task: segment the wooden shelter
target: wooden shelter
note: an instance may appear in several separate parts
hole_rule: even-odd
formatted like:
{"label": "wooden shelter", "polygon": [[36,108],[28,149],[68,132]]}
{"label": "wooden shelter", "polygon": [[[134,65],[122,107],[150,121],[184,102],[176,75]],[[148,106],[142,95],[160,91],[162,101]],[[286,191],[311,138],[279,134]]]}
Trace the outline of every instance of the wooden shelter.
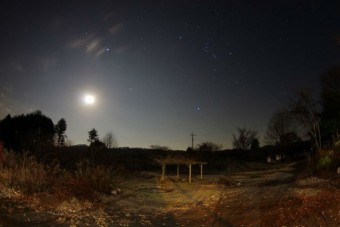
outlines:
{"label": "wooden shelter", "polygon": [[192,166],[195,165],[199,165],[200,167],[200,178],[202,181],[203,177],[203,165],[207,164],[207,162],[204,162],[186,159],[180,158],[166,158],[162,159],[159,159],[155,162],[161,165],[162,171],[161,180],[163,180],[165,179],[166,171],[166,166],[169,165],[176,165],[177,167],[177,179],[179,179],[179,170],[181,165],[185,165],[187,166],[189,171],[188,176],[188,180],[190,184],[192,181]]}

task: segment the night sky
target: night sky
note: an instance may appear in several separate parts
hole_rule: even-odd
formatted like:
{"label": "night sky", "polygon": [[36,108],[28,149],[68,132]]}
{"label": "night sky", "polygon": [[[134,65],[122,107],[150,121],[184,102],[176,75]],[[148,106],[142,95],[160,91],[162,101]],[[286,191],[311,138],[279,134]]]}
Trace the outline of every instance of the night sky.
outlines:
{"label": "night sky", "polygon": [[[210,141],[221,144],[226,148],[231,148],[232,133],[239,127],[255,128],[263,136],[272,113],[287,104],[290,97],[300,88],[310,88],[316,93],[320,92],[319,77],[339,61],[339,49],[334,38],[340,31],[340,9],[338,1],[285,1],[227,1],[187,1],[183,0],[155,1],[70,1],[0,1],[0,32],[1,36],[0,67],[0,120],[8,114],[15,115],[40,110],[55,122],[64,117],[68,125],[66,133],[73,144],[86,144],[89,130],[96,127],[100,138],[112,130],[121,147],[148,147],[154,144],[168,146],[173,149],[185,149],[191,145],[190,132],[196,133],[195,143]],[[85,94],[93,94],[96,98],[94,105],[86,105],[83,100]]]}

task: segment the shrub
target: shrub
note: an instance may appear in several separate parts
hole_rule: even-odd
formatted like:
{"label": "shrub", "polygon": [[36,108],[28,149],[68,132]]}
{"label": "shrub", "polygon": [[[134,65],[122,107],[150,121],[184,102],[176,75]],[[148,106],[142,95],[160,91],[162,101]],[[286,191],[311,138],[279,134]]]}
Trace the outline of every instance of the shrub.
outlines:
{"label": "shrub", "polygon": [[35,158],[27,153],[20,155],[16,154],[12,152],[7,154],[6,160],[6,164],[5,168],[7,169],[8,174],[7,183],[11,186],[15,187],[26,193],[30,194],[34,192],[42,191],[46,187],[47,183],[47,173],[43,165],[37,162]]}
{"label": "shrub", "polygon": [[43,191],[57,180],[58,175],[61,171],[58,161],[54,161],[49,165],[45,165],[38,162],[34,156],[26,152],[22,154],[17,154],[13,152],[6,152],[6,159],[3,164],[3,168],[2,170],[5,174],[5,183],[20,190],[25,193],[30,194]]}
{"label": "shrub", "polygon": [[109,192],[110,190],[114,185],[116,181],[116,180],[113,174],[112,168],[104,166],[105,165],[92,165],[90,161],[88,160],[82,160],[76,164],[77,168],[75,172],[75,176],[88,182],[89,186],[98,191],[105,192]]}
{"label": "shrub", "polygon": [[116,180],[113,174],[112,168],[102,165],[94,165],[88,160],[79,161],[76,165],[76,169],[73,173],[60,168],[59,161],[55,160],[48,164],[41,163],[32,155],[28,153],[24,153],[20,154],[12,152],[6,152],[6,158],[0,167],[1,172],[0,176],[6,185],[17,189],[26,194],[31,194],[51,190],[55,193],[59,193],[58,188],[68,187],[66,191],[75,192],[78,194],[90,195],[95,190],[108,193],[115,186]]}
{"label": "shrub", "polygon": [[321,156],[318,160],[317,164],[317,168],[320,170],[329,169],[330,165],[331,166],[333,160],[332,158],[334,153],[335,152],[331,150],[329,151],[321,151]]}
{"label": "shrub", "polygon": [[318,169],[328,169],[330,166],[332,162],[332,161],[331,157],[327,156],[323,156],[325,157],[321,157],[318,161],[318,166],[317,164]]}

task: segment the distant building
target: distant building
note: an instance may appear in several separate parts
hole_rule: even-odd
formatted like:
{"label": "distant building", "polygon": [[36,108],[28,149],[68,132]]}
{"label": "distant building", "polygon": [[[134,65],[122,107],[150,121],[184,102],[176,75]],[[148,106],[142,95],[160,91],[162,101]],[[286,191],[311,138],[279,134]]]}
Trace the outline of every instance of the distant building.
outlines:
{"label": "distant building", "polygon": [[275,153],[273,154],[267,155],[267,163],[278,162],[280,162],[285,161],[286,157],[285,154],[279,153]]}

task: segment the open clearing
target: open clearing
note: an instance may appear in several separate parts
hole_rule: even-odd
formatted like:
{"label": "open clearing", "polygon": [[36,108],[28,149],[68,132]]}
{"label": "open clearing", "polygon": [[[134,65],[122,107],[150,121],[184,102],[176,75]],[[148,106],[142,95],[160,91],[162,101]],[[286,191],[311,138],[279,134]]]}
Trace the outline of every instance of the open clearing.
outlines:
{"label": "open clearing", "polygon": [[18,192],[0,185],[0,226],[340,226],[340,181],[339,177],[331,181],[309,176],[302,176],[299,170],[304,163],[282,163],[284,164],[266,165],[259,169],[235,172],[224,175],[219,174],[205,175],[202,182],[197,175],[190,185],[185,179],[186,175],[183,173],[179,182],[170,174],[165,181],[160,181],[160,173],[152,172],[144,172],[120,182],[114,190],[112,195],[104,194],[97,194],[95,199],[58,197],[47,193],[43,193],[27,197]]}

